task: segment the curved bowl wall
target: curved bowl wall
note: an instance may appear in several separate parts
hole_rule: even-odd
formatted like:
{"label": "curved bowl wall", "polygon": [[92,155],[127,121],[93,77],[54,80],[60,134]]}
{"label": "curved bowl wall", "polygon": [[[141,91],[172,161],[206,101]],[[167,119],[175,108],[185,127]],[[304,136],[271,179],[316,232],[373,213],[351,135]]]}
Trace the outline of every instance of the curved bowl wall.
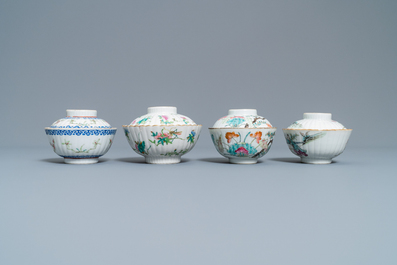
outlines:
{"label": "curved bowl wall", "polygon": [[292,153],[300,157],[304,163],[325,164],[331,163],[332,159],[333,158],[341,154],[344,150],[351,134],[352,130],[347,129],[335,130],[310,130],[282,129],[288,146]]}
{"label": "curved bowl wall", "polygon": [[126,138],[132,148],[136,153],[145,157],[147,163],[163,164],[178,163],[180,162],[180,157],[190,151],[195,145],[199,137],[202,125],[153,126],[128,126],[124,125],[123,127]]}
{"label": "curved bowl wall", "polygon": [[56,154],[67,159],[84,159],[97,158],[105,154],[110,148],[117,129],[116,128],[104,129],[64,129],[44,128],[51,146]]}
{"label": "curved bowl wall", "polygon": [[265,155],[269,151],[272,144],[276,129],[273,127],[271,128],[220,128],[211,128],[209,129],[211,137],[216,149],[221,155],[229,159],[230,163],[256,163],[258,159]]}

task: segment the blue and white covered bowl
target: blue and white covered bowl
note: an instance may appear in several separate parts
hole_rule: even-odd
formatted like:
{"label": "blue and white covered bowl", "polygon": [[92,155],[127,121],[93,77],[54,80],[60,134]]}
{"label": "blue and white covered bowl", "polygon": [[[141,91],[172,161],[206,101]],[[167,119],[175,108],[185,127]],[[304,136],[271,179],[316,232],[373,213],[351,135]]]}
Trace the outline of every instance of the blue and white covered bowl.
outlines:
{"label": "blue and white covered bowl", "polygon": [[270,150],[276,130],[266,118],[257,115],[257,109],[230,109],[228,115],[217,120],[212,128],[209,128],[212,140],[217,151],[223,156],[229,159],[229,163],[244,164],[252,164],[257,163],[257,160],[265,155]]}
{"label": "blue and white covered bowl", "polygon": [[199,137],[202,125],[198,125],[191,119],[184,115],[177,114],[177,107],[160,106],[158,107],[148,107],[148,113],[135,119],[128,125],[123,125],[125,135],[132,149],[138,154],[144,156],[147,163],[156,164],[168,164],[179,163],[181,160],[181,156],[190,151],[195,145]]}
{"label": "blue and white covered bowl", "polygon": [[75,164],[90,164],[98,162],[98,158],[106,153],[110,148],[117,129],[112,127],[111,125],[104,120],[97,117],[97,110],[66,110],[67,116],[56,121],[50,127],[46,127],[45,131],[48,137],[50,143],[55,153],[64,158],[64,163]]}

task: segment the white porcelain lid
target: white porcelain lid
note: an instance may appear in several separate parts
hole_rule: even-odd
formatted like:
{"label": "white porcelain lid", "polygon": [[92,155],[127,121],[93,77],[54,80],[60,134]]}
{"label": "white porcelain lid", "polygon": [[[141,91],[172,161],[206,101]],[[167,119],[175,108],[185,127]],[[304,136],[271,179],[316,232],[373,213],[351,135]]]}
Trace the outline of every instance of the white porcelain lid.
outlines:
{"label": "white porcelain lid", "polygon": [[195,122],[185,115],[177,114],[177,108],[172,106],[158,106],[154,107],[148,107],[148,113],[137,118],[132,121],[129,125],[138,126],[142,125],[146,126],[169,125],[197,125]]}
{"label": "white porcelain lid", "polygon": [[295,122],[288,127],[288,129],[346,129],[342,124],[336,121],[332,120],[332,114],[330,113],[304,113],[303,115],[303,119]]}
{"label": "white porcelain lid", "polygon": [[49,128],[112,128],[111,125],[104,120],[97,117],[97,110],[72,110],[66,109],[67,117],[58,120],[53,123]]}
{"label": "white porcelain lid", "polygon": [[213,126],[213,128],[271,128],[272,126],[268,120],[261,116],[257,115],[257,109],[230,109],[227,116],[225,116],[217,120]]}

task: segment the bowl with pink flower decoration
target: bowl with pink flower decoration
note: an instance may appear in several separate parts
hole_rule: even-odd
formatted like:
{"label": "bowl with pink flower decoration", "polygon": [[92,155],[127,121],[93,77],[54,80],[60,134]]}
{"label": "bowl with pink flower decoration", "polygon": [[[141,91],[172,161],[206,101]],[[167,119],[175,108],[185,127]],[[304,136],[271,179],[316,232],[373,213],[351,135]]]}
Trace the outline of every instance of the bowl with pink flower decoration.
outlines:
{"label": "bowl with pink flower decoration", "polygon": [[156,164],[172,164],[181,162],[181,156],[189,152],[195,145],[199,137],[202,125],[198,125],[191,119],[185,115],[177,114],[177,108],[166,106],[148,107],[148,113],[135,119],[128,125],[122,125],[128,142],[133,150],[138,154],[144,156],[147,163]]}
{"label": "bowl with pink flower decoration", "polygon": [[258,116],[256,109],[230,109],[228,115],[221,118],[215,122],[213,128],[209,128],[212,140],[217,151],[223,156],[229,159],[229,163],[242,164],[255,164],[259,158],[263,157],[270,149],[272,145],[276,130],[267,119],[261,116]]}

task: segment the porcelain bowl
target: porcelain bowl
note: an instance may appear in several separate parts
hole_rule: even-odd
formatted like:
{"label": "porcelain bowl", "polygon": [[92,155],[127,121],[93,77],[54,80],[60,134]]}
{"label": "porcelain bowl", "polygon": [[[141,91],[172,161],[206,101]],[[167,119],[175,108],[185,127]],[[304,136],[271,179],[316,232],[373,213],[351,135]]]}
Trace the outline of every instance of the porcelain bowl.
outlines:
{"label": "porcelain bowl", "polygon": [[158,164],[168,164],[179,163],[181,160],[181,156],[189,152],[195,145],[198,140],[202,126],[200,125],[123,125],[125,135],[132,149],[138,154],[144,156],[147,163]]}
{"label": "porcelain bowl", "polygon": [[345,148],[352,131],[351,129],[282,129],[288,146],[292,153],[300,157],[303,163],[316,164],[327,164],[331,163],[333,158],[341,154]]}
{"label": "porcelain bowl", "polygon": [[267,153],[272,145],[276,129],[274,126],[269,128],[211,128],[209,129],[211,137],[216,149],[221,155],[229,159],[229,163],[244,164],[253,164],[258,162],[256,161]]}
{"label": "porcelain bowl", "polygon": [[50,143],[55,153],[64,158],[65,163],[74,164],[90,164],[98,162],[98,158],[106,153],[110,148],[117,129],[113,128],[54,128],[46,127],[45,131]]}

